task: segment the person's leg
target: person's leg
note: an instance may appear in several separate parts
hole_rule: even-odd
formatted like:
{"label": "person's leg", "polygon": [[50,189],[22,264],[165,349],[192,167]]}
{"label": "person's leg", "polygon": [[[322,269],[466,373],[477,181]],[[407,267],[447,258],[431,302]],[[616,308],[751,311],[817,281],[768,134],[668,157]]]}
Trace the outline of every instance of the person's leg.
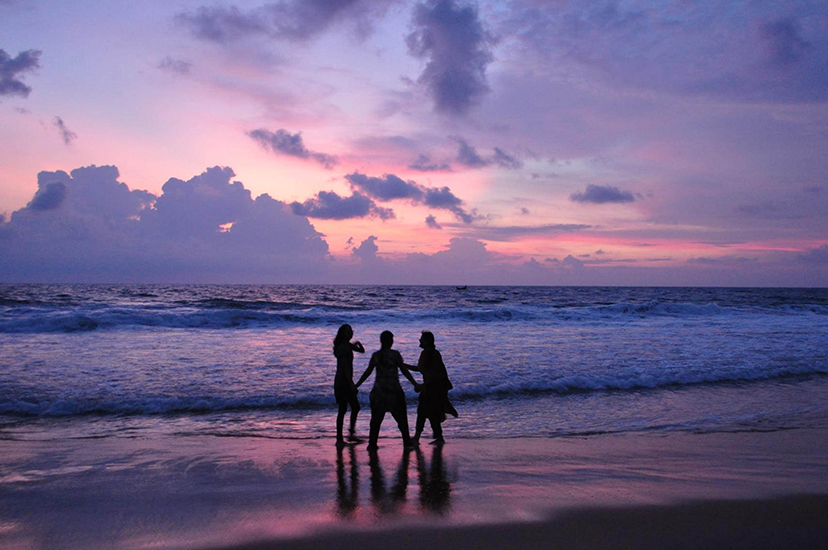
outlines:
{"label": "person's leg", "polygon": [[410,446],[410,438],[407,414],[407,411],[404,402],[401,407],[397,407],[392,413],[397,423],[401,433],[403,441],[403,445],[406,447]]}
{"label": "person's leg", "polygon": [[350,418],[349,439],[356,439],[355,430],[356,426],[357,416],[361,408],[356,394],[354,394],[350,400],[351,413]]}
{"label": "person's leg", "polygon": [[338,444],[344,441],[343,436],[343,430],[344,418],[347,411],[347,403],[340,403],[339,406],[336,424],[337,433],[336,438]]}
{"label": "person's leg", "polygon": [[370,425],[369,442],[368,449],[375,449],[377,446],[378,436],[383,419],[385,415],[385,411],[372,408]]}
{"label": "person's leg", "polygon": [[419,406],[418,409],[416,422],[415,429],[415,434],[411,441],[414,443],[418,443],[423,430],[425,425],[426,417],[423,410]]}
{"label": "person's leg", "polygon": [[433,433],[435,442],[442,442],[444,441],[442,432],[441,419],[439,414],[433,414],[429,416],[429,420]]}

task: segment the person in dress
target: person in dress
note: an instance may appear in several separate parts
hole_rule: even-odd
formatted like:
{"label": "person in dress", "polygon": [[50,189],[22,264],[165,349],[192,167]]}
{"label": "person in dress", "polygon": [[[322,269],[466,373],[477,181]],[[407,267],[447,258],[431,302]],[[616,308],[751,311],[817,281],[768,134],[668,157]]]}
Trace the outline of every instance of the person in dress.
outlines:
{"label": "person in dress", "polygon": [[385,331],[380,335],[381,349],[372,354],[369,365],[356,384],[357,388],[365,381],[372,372],[376,370],[374,385],[370,393],[371,413],[369,442],[368,449],[373,450],[377,448],[377,442],[381,424],[387,412],[391,413],[397,423],[401,433],[405,447],[410,447],[410,438],[405,397],[404,393],[399,381],[399,370],[410,381],[417,391],[420,387],[404,364],[402,357],[398,351],[391,349],[393,342],[393,334],[389,331]]}
{"label": "person in dress", "polygon": [[423,331],[420,340],[421,354],[416,367],[409,366],[410,369],[420,372],[423,377],[423,382],[419,397],[415,434],[412,442],[417,444],[424,428],[426,419],[428,419],[433,432],[434,443],[441,445],[444,441],[441,423],[445,420],[448,413],[457,418],[458,414],[449,401],[448,392],[454,387],[448,377],[440,352],[436,349],[434,335],[429,331]]}
{"label": "person in dress", "polygon": [[336,424],[337,434],[337,446],[344,446],[343,430],[344,418],[350,405],[351,410],[349,434],[348,439],[353,442],[359,441],[355,434],[357,416],[360,410],[360,406],[357,396],[357,390],[353,380],[353,351],[364,353],[364,348],[359,341],[354,342],[350,341],[354,334],[351,325],[343,324],[339,329],[333,343],[333,352],[337,360],[337,367],[334,384],[334,392],[338,408],[338,412]]}

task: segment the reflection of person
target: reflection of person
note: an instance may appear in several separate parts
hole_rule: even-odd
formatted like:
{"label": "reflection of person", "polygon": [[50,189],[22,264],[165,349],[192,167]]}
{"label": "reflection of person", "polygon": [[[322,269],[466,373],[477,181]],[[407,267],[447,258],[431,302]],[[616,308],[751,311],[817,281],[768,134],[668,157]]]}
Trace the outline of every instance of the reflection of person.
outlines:
{"label": "reflection of person", "polygon": [[392,515],[398,513],[401,504],[405,502],[407,498],[409,459],[409,451],[404,451],[397,469],[396,477],[390,489],[386,487],[385,476],[379,461],[378,452],[374,449],[369,451],[370,484],[371,488],[371,500],[375,509],[382,514]]}
{"label": "reflection of person", "polygon": [[375,368],[376,370],[374,385],[370,393],[371,413],[369,444],[369,449],[376,449],[380,428],[386,412],[390,412],[398,424],[403,440],[404,446],[409,447],[410,439],[405,396],[399,381],[399,370],[414,385],[415,389],[420,387],[406,367],[399,352],[391,349],[393,342],[393,334],[389,331],[385,331],[380,335],[381,349],[373,353],[368,366],[356,384],[357,389]]}
{"label": "reflection of person", "polygon": [[348,446],[349,458],[349,465],[350,473],[347,477],[343,455],[343,446],[337,447],[337,460],[336,464],[337,480],[337,501],[339,513],[344,517],[350,517],[359,505],[359,481],[358,464],[355,455],[355,451],[353,446]]}
{"label": "reflection of person", "polygon": [[422,452],[417,448],[417,466],[420,491],[419,499],[421,507],[441,515],[450,505],[450,499],[451,487],[447,477],[442,454],[442,446],[436,444],[432,449],[431,461],[428,468]]}
{"label": "reflection of person", "polygon": [[339,329],[333,343],[333,352],[337,360],[337,368],[334,385],[335,398],[338,405],[338,412],[336,424],[337,434],[337,445],[341,446],[345,444],[343,437],[343,431],[344,417],[350,404],[351,410],[349,436],[349,441],[359,441],[355,434],[356,419],[360,409],[356,387],[353,382],[353,351],[364,353],[364,348],[359,341],[353,343],[349,342],[353,336],[353,331],[350,325],[344,323]]}
{"label": "reflection of person", "polygon": [[420,355],[417,367],[411,367],[412,370],[419,371],[423,377],[423,382],[419,397],[419,403],[417,412],[416,429],[413,442],[417,443],[424,428],[426,419],[428,419],[432,429],[435,443],[439,444],[444,442],[441,423],[445,420],[447,413],[457,417],[458,413],[450,403],[448,397],[448,393],[453,387],[448,377],[447,372],[440,353],[435,347],[434,336],[430,331],[423,331],[420,340],[420,346],[423,350]]}

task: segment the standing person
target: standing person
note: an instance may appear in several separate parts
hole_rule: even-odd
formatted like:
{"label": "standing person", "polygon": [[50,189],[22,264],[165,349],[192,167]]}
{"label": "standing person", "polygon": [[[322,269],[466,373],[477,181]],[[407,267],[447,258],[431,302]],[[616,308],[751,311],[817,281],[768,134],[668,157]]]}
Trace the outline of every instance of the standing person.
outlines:
{"label": "standing person", "polygon": [[429,331],[423,331],[420,340],[420,346],[423,350],[419,358],[417,367],[409,367],[423,375],[423,382],[419,397],[419,403],[417,412],[416,429],[413,442],[418,443],[427,419],[429,420],[434,435],[434,443],[439,444],[444,443],[441,424],[446,418],[446,413],[458,416],[457,412],[448,400],[448,393],[453,387],[448,377],[447,372],[440,353],[435,346],[434,334]]}
{"label": "standing person", "polygon": [[351,410],[349,436],[349,441],[356,442],[360,441],[355,434],[357,416],[360,410],[356,387],[353,382],[353,351],[364,353],[364,348],[359,341],[351,343],[350,341],[353,336],[353,328],[347,324],[343,324],[339,329],[333,343],[333,352],[337,360],[337,368],[334,385],[335,398],[338,405],[338,412],[336,425],[337,431],[337,446],[342,446],[346,443],[343,438],[343,431],[344,417],[350,404]]}
{"label": "standing person", "polygon": [[370,432],[368,449],[373,450],[377,448],[377,442],[380,428],[386,412],[390,412],[396,421],[401,433],[405,447],[410,447],[410,439],[405,398],[403,390],[400,384],[398,370],[411,382],[416,390],[420,387],[406,367],[399,352],[391,349],[393,342],[393,334],[389,331],[385,331],[380,335],[381,349],[372,354],[369,365],[356,384],[357,389],[376,368],[376,373],[374,385],[370,393],[371,413]]}

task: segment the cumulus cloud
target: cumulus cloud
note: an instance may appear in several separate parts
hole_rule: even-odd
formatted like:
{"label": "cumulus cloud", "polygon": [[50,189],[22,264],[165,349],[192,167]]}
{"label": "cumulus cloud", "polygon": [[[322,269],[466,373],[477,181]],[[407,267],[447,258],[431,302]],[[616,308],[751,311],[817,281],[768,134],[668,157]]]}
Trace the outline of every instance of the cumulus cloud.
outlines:
{"label": "cumulus cloud", "polygon": [[61,117],[57,116],[53,120],[53,125],[59,130],[61,137],[63,141],[66,145],[70,145],[77,137],[76,133],[68,129]]}
{"label": "cumulus cloud", "polygon": [[382,202],[400,199],[408,200],[412,203],[451,211],[457,219],[467,224],[472,223],[476,216],[462,208],[463,201],[451,192],[450,188],[445,186],[440,188],[423,186],[413,181],[405,181],[393,174],[387,174],[380,178],[367,176],[358,172],[344,176],[353,189],[361,191]]}
{"label": "cumulus cloud", "polygon": [[320,191],[314,198],[308,199],[302,203],[294,202],[290,205],[293,212],[298,215],[312,218],[340,220],[367,217],[377,217],[383,220],[393,219],[395,215],[392,209],[379,207],[372,199],[361,193],[355,192],[349,197],[343,197],[334,192]]}
{"label": "cumulus cloud", "polygon": [[633,202],[635,199],[632,193],[628,191],[624,191],[616,187],[608,185],[605,186],[588,184],[585,191],[573,193],[570,197],[570,200],[575,202],[597,204]]}
{"label": "cumulus cloud", "polygon": [[375,264],[383,260],[377,254],[379,249],[376,243],[378,237],[371,235],[361,242],[359,246],[352,249],[352,256],[358,259],[364,264]]}
{"label": "cumulus cloud", "polygon": [[190,73],[192,66],[192,62],[184,59],[177,59],[167,55],[158,65],[158,68],[164,70],[183,75],[186,75]]}
{"label": "cumulus cloud", "polygon": [[278,129],[275,133],[264,129],[256,129],[246,134],[253,139],[265,149],[277,154],[282,154],[302,159],[312,160],[318,163],[327,169],[331,169],[339,162],[336,156],[309,150],[304,144],[301,133],[291,134],[287,131],[283,129]]}
{"label": "cumulus cloud", "polygon": [[473,5],[457,3],[453,0],[432,0],[415,5],[412,24],[415,30],[406,38],[409,53],[418,58],[427,60],[425,68],[418,80],[430,93],[437,111],[453,115],[464,115],[489,89],[486,76],[486,69],[493,59],[491,51],[494,39],[481,23],[477,10]]}
{"label": "cumulus cloud", "polygon": [[0,266],[0,280],[51,281],[273,281],[289,279],[304,280],[300,274],[323,271],[328,251],[327,244],[306,218],[294,215],[286,204],[263,194],[254,200],[230,168],[214,167],[186,181],[172,178],[165,183],[160,196],[141,190],[132,190],[119,180],[119,171],[113,166],[90,166],[67,172],[41,172],[38,176],[38,190],[27,206],[13,213],[0,236],[0,255],[6,259]]}
{"label": "cumulus cloud", "polygon": [[410,169],[422,172],[450,171],[451,169],[450,165],[445,163],[433,163],[430,157],[424,154],[420,154],[408,167]]}
{"label": "cumulus cloud", "polygon": [[493,155],[487,158],[485,158],[478,153],[475,147],[471,146],[465,139],[456,136],[451,138],[458,144],[458,152],[455,160],[462,165],[471,168],[480,168],[494,164],[506,169],[520,169],[523,165],[522,161],[499,148],[495,147]]}
{"label": "cumulus cloud", "polygon": [[26,85],[22,80],[27,73],[31,72],[40,67],[39,58],[42,52],[37,50],[27,50],[19,53],[16,57],[12,58],[8,53],[0,48],[0,96],[16,96],[28,97],[32,90],[32,87]]}
{"label": "cumulus cloud", "polygon": [[56,182],[46,183],[40,186],[32,200],[28,203],[27,208],[37,211],[52,210],[60,207],[66,196],[66,186],[63,182],[57,181]]}
{"label": "cumulus cloud", "polygon": [[243,10],[235,6],[214,5],[201,7],[192,12],[178,13],[176,21],[189,30],[199,39],[221,43],[227,43],[250,37],[259,36],[296,42],[304,42],[316,37],[329,28],[340,22],[351,22],[358,34],[364,36],[370,33],[373,21],[382,16],[390,5],[394,4],[397,0],[285,0],[278,2],[270,2],[249,10]]}

